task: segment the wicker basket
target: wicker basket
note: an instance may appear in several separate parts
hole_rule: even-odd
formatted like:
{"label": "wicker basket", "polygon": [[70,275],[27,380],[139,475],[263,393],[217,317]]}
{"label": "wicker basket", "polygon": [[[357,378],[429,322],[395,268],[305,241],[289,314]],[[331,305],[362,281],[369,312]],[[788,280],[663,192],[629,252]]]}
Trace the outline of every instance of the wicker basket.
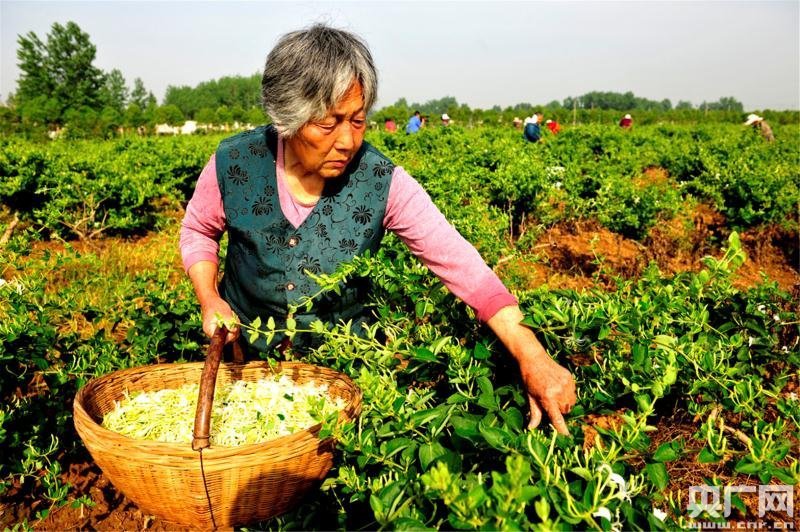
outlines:
{"label": "wicker basket", "polygon": [[[298,503],[307,492],[317,486],[332,466],[334,442],[331,438],[320,440],[317,436],[320,425],[263,443],[231,447],[208,447],[197,453],[190,445],[136,440],[100,427],[103,415],[115,408],[115,402],[123,398],[124,392],[161,390],[199,382],[204,363],[155,365],[118,371],[90,381],[77,393],[74,403],[74,420],[77,431],[96,462],[113,484],[143,511],[177,524],[205,528],[240,525],[270,518],[286,511]],[[330,394],[345,399],[346,405],[339,418],[350,421],[360,413],[361,391],[347,376],[329,369],[301,363],[281,363],[276,370],[263,361],[244,364],[222,363],[216,373],[221,383],[238,380],[255,381],[279,373],[286,374],[299,383],[311,380],[329,385]]]}

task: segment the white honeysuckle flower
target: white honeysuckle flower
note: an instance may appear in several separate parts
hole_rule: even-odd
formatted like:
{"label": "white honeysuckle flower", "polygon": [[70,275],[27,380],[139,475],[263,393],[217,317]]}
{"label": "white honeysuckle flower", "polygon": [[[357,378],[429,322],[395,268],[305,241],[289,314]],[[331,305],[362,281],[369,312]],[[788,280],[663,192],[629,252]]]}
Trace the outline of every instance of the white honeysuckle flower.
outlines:
{"label": "white honeysuckle flower", "polygon": [[765,305],[763,304],[761,304],[757,306],[757,310],[761,312],[764,312],[765,308]]}
{"label": "white honeysuckle flower", "polygon": [[780,320],[780,318],[778,314],[776,314],[773,316],[774,320],[779,322]]}
{"label": "white honeysuckle flower", "polygon": [[608,479],[617,484],[619,491],[619,495],[622,500],[628,498],[626,483],[625,479],[620,475],[616,473],[611,473]]}
{"label": "white honeysuckle flower", "polygon": [[611,514],[610,510],[606,507],[600,507],[591,515],[594,517],[603,517],[610,521],[611,521]]}
{"label": "white honeysuckle flower", "polygon": [[755,342],[755,338],[751,336],[748,339],[748,346],[752,346]]}
{"label": "white honeysuckle flower", "polygon": [[665,521],[667,514],[666,512],[658,508],[654,507],[652,511],[653,511],[653,515],[660,521]]}
{"label": "white honeysuckle flower", "polygon": [[798,400],[798,396],[796,392],[791,392],[787,394],[786,398],[790,401],[797,402]]}

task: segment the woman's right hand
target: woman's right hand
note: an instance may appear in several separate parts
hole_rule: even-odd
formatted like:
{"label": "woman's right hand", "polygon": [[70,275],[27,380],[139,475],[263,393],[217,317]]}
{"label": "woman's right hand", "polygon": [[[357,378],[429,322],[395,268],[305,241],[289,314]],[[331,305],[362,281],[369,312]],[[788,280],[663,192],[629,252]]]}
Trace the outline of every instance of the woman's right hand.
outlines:
{"label": "woman's right hand", "polygon": [[212,337],[218,327],[222,325],[228,327],[228,332],[225,343],[231,343],[240,336],[239,319],[225,300],[219,297],[214,297],[208,299],[201,307],[202,324],[204,333],[209,337]]}

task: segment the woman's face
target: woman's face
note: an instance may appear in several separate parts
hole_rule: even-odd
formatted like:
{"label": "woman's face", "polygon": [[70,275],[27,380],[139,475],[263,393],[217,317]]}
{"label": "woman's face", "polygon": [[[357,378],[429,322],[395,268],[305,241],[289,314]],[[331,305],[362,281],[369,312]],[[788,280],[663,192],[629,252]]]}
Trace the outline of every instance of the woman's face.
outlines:
{"label": "woman's face", "polygon": [[366,126],[366,117],[361,84],[356,81],[324,118],[305,124],[296,135],[286,141],[298,161],[306,174],[316,175],[324,179],[337,177],[342,174],[362,144]]}

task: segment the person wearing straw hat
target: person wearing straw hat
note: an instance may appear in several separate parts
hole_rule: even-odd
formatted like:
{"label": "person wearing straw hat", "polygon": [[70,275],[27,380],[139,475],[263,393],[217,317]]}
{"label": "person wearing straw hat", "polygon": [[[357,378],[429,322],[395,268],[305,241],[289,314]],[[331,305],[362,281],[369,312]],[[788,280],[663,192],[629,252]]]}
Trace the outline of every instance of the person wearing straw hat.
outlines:
{"label": "person wearing straw hat", "polygon": [[[477,318],[487,324],[517,361],[529,401],[531,426],[537,426],[545,413],[558,432],[569,434],[563,417],[577,402],[573,375],[549,356],[531,329],[521,324],[523,316],[516,300],[476,251],[446,219],[417,181],[364,139],[367,115],[377,96],[377,72],[368,47],[360,38],[348,32],[319,24],[283,36],[267,57],[262,80],[262,105],[273,123],[223,139],[201,173],[182,222],[180,245],[184,267],[192,282],[200,304],[204,333],[212,336],[220,318],[249,326],[256,318],[274,318],[278,329],[285,329],[289,304],[298,304],[320,289],[309,274],[332,273],[338,266],[365,252],[376,252],[386,231],[394,232],[452,292],[475,310]],[[364,305],[368,279],[352,279],[341,287],[340,295],[324,295],[310,310],[301,305],[293,317],[301,330],[317,319],[333,323],[352,320],[352,331],[360,331],[368,318]],[[249,350],[268,351],[287,339],[276,335],[268,345],[262,335],[250,345],[248,335],[241,335]],[[225,231],[229,233],[224,275],[218,284],[219,239]],[[292,340],[299,351],[313,342],[299,333]],[[226,341],[234,341],[240,333],[234,326]]]}
{"label": "person wearing straw hat", "polygon": [[450,124],[451,120],[448,114],[446,113],[441,114],[442,126],[447,126]]}
{"label": "person wearing straw hat", "polygon": [[633,121],[632,116],[629,114],[625,114],[619,123],[619,126],[624,129],[629,129],[632,127]]}
{"label": "person wearing straw hat", "polygon": [[756,114],[749,114],[744,124],[746,126],[752,126],[753,129],[759,131],[764,138],[769,142],[775,141],[775,138],[771,128],[764,118]]}

